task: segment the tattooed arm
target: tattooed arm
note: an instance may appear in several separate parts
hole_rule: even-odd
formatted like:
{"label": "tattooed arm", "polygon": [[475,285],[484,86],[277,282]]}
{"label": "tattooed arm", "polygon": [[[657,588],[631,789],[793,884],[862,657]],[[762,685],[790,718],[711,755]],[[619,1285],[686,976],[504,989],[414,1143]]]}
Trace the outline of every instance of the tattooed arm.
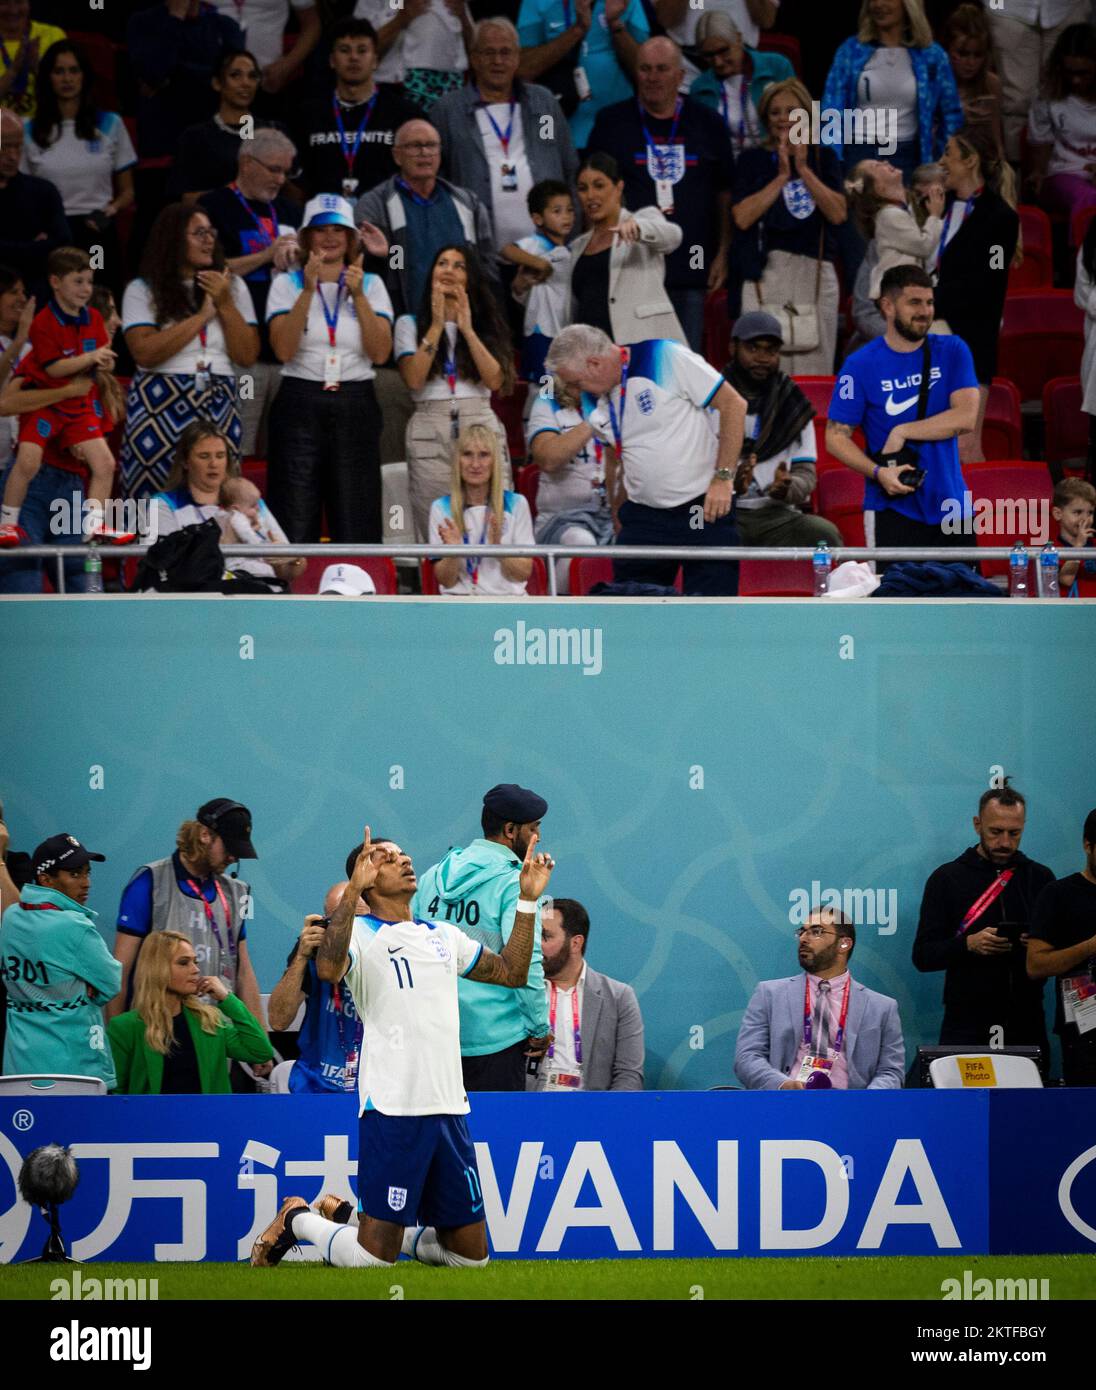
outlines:
{"label": "tattooed arm", "polygon": [[[520,988],[526,984],[532,953],[536,913],[518,911],[515,916],[514,927],[501,952],[497,954],[484,948],[471,972],[465,977],[471,980],[495,984],[508,988]],[[543,894],[555,864],[550,855],[533,853],[539,837],[534,833],[530,838],[519,880],[519,894],[521,899],[535,901]]]}
{"label": "tattooed arm", "polygon": [[334,983],[342,979],[349,965],[348,949],[359,900],[375,883],[380,864],[387,857],[396,858],[394,852],[387,847],[373,847],[370,828],[366,825],[363,846],[340,902],[331,917],[329,925],[316,951],[315,961],[319,978]]}
{"label": "tattooed arm", "polygon": [[898,475],[905,470],[903,466],[880,466],[854,442],[853,436],[856,426],[832,420],[827,420],[825,435],[825,448],[832,456],[855,471],[877,482],[890,497],[908,494],[914,490],[898,481]]}

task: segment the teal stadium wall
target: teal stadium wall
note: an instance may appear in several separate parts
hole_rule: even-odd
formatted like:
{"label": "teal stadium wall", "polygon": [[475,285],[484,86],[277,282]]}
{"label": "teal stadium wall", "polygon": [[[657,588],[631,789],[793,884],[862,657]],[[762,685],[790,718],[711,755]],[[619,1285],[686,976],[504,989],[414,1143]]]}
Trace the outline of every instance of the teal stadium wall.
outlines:
{"label": "teal stadium wall", "polygon": [[[64,829],[109,857],[94,869],[91,903],[109,940],[122,886],[138,863],[171,852],[176,826],[210,796],[229,795],[252,808],[259,861],[246,866],[256,904],[248,935],[263,991],[273,987],[305,913],[317,909],[364,823],[401,842],[421,869],[476,835],[483,790],[511,779],[536,788],[550,801],[543,843],[559,861],[552,888],[590,908],[592,963],[636,987],[646,1022],[648,1088],[702,1088],[732,1080],[733,1047],[743,1009],[757,980],[796,972],[789,899],[796,889],[874,888],[897,892],[897,930],[861,925],[852,969],[865,984],[898,998],[909,1049],[937,1038],[942,977],[918,975],[909,957],[926,875],[975,841],[969,821],[994,766],[1003,766],[1030,799],[1024,850],[1060,874],[1080,868],[1080,825],[1096,801],[1092,754],[1096,651],[1092,605],[994,602],[730,603],[535,603],[155,599],[12,601],[1,606],[4,731],[0,792],[16,849]],[[586,676],[581,665],[501,665],[495,658],[517,623],[600,631],[601,672]]]}

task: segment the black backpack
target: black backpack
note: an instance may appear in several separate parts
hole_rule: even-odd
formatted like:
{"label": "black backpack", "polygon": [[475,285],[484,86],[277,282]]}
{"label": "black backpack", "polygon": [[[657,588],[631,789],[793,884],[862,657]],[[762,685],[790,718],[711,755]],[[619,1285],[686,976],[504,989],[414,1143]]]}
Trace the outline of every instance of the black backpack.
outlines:
{"label": "black backpack", "polygon": [[219,521],[214,517],[205,521],[187,526],[156,541],[141,560],[133,586],[133,591],[186,592],[221,592],[225,563],[220,547],[222,533]]}

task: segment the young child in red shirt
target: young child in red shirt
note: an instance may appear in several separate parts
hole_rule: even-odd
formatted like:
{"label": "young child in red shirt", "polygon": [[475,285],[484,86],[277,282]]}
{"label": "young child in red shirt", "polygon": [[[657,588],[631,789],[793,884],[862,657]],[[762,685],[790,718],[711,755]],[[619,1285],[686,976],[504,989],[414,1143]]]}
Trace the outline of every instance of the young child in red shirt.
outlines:
{"label": "young child in red shirt", "polygon": [[[6,484],[0,515],[0,547],[16,546],[26,537],[19,524],[19,512],[30,484],[38,472],[47,445],[70,452],[89,468],[87,538],[122,543],[133,540],[133,533],[108,530],[103,522],[104,508],[112,493],[115,462],[106,441],[104,413],[97,389],[21,417],[17,454]],[[94,287],[89,255],[79,248],[63,247],[52,252],[47,263],[53,299],[32,321],[29,340],[32,349],[19,365],[18,372],[36,385],[50,388],[72,376],[110,370],[115,360],[101,315],[88,305]]]}

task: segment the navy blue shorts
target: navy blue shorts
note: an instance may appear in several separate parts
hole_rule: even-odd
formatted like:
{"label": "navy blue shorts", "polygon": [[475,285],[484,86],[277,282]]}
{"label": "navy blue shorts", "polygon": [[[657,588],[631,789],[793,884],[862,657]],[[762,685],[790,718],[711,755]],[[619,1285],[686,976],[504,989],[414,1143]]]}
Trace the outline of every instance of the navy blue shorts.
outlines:
{"label": "navy blue shorts", "polygon": [[472,1141],[464,1115],[390,1116],[368,1109],[360,1116],[358,1186],[360,1210],[373,1218],[407,1226],[428,1225],[443,1229],[461,1228],[484,1220],[483,1200]]}

